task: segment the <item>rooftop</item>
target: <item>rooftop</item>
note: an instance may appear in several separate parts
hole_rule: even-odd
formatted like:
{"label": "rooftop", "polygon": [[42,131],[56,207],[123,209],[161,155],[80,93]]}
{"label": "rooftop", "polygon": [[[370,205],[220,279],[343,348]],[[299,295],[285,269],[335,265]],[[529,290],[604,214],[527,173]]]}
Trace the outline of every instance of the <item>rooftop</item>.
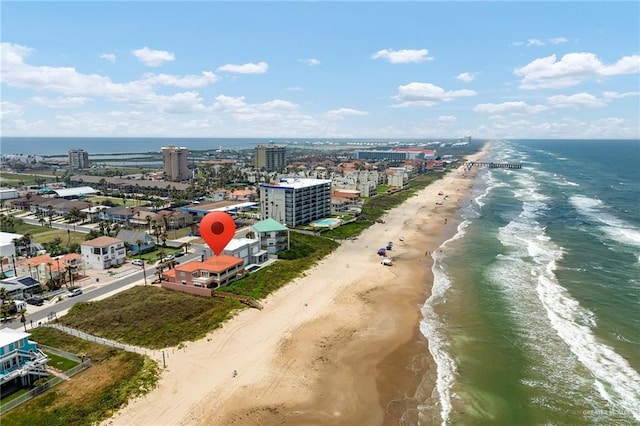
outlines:
{"label": "rooftop", "polygon": [[0,348],[16,342],[26,337],[30,336],[30,334],[25,332],[8,328],[0,329]]}
{"label": "rooftop", "polygon": [[85,241],[80,245],[84,246],[99,247],[104,247],[123,242],[122,240],[106,236],[102,236],[91,240]]}
{"label": "rooftop", "polygon": [[297,189],[302,188],[320,185],[327,184],[331,184],[332,180],[321,179],[299,178],[290,178],[286,179],[282,179],[276,183],[261,183],[260,186],[265,187],[277,188],[277,187]]}

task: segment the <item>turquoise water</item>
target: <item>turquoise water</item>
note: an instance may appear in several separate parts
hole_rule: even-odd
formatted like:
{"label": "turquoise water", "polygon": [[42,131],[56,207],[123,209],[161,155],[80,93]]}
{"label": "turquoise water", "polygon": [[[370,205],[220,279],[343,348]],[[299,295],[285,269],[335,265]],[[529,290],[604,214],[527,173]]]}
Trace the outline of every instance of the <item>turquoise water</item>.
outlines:
{"label": "turquoise water", "polygon": [[420,408],[421,424],[584,425],[640,425],[640,236],[640,141],[493,141],[489,161],[524,161],[523,170],[482,169],[471,199],[463,209],[458,233],[435,254],[433,294],[423,308],[422,332],[429,338],[429,349],[437,364],[437,385],[429,397]]}
{"label": "turquoise water", "polygon": [[313,222],[313,225],[320,226],[332,226],[340,222],[340,220],[334,219],[323,219],[321,220],[320,220]]}

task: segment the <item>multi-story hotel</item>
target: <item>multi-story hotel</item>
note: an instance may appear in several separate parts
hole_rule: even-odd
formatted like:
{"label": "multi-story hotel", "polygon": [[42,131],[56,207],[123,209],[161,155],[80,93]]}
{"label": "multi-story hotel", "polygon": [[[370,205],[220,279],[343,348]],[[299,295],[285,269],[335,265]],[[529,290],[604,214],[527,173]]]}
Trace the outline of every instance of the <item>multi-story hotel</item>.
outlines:
{"label": "multi-story hotel", "polygon": [[185,147],[177,147],[173,145],[169,145],[166,147],[162,147],[163,163],[163,170],[167,177],[169,179],[173,181],[181,181],[191,179],[191,173],[188,167],[187,159],[189,150]]}
{"label": "multi-story hotel", "polygon": [[283,179],[277,183],[266,183],[260,184],[260,202],[262,219],[271,218],[291,228],[309,223],[315,220],[328,217],[331,211],[331,180],[315,179],[291,179]]}
{"label": "multi-story hotel", "polygon": [[278,171],[285,167],[286,163],[285,161],[286,147],[270,144],[268,145],[258,145],[255,149],[254,165],[256,169],[261,170],[263,169],[269,172]]}
{"label": "multi-story hotel", "polygon": [[82,149],[73,149],[68,151],[68,155],[69,167],[70,170],[85,169],[90,167],[88,156],[88,153]]}

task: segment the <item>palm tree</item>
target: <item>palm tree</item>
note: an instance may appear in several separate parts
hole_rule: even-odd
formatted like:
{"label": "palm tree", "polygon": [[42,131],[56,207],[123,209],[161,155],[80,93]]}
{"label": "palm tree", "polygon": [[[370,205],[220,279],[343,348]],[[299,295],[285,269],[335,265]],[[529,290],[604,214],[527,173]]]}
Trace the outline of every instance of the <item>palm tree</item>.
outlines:
{"label": "palm tree", "polygon": [[140,254],[141,250],[141,248],[143,241],[140,239],[136,239],[135,243],[137,247],[137,253]]}
{"label": "palm tree", "polygon": [[6,288],[2,287],[1,289],[0,287],[0,299],[1,303],[0,308],[2,314],[2,318],[6,317],[7,312],[5,310],[5,302],[10,299],[8,292]]}

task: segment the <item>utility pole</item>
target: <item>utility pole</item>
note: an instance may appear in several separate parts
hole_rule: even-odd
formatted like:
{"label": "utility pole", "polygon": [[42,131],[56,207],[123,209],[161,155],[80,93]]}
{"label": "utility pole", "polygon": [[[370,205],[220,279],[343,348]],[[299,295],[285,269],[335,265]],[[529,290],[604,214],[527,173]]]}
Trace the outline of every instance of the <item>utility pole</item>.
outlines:
{"label": "utility pole", "polygon": [[145,262],[143,258],[142,260],[142,265],[144,281],[144,285],[146,286],[147,284],[146,272],[145,267]]}

